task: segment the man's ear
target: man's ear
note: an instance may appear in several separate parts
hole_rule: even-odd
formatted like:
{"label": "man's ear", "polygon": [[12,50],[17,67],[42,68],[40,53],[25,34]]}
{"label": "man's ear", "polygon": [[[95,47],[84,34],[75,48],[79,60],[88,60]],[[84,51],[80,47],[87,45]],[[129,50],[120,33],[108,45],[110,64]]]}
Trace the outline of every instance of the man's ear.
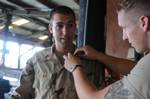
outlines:
{"label": "man's ear", "polygon": [[142,16],[139,18],[140,24],[141,29],[142,28],[144,32],[148,31],[150,28],[150,17],[148,16]]}
{"label": "man's ear", "polygon": [[52,34],[52,25],[50,23],[48,26],[49,33]]}

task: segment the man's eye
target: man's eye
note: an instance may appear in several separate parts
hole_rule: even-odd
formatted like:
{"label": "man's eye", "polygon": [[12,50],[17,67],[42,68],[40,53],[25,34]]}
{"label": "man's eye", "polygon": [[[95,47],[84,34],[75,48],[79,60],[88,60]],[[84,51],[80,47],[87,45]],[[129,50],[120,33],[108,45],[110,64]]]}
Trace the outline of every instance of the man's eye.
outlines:
{"label": "man's eye", "polygon": [[63,28],[63,25],[62,24],[58,24],[57,26],[56,24],[56,28],[59,29]]}
{"label": "man's eye", "polygon": [[73,27],[74,25],[75,24],[72,23],[68,24],[68,27]]}

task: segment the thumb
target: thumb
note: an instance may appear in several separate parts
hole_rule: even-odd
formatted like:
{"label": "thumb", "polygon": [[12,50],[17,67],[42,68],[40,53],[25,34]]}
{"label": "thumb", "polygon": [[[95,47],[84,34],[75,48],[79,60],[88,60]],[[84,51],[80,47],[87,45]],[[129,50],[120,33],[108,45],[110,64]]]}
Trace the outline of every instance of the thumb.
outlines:
{"label": "thumb", "polygon": [[68,58],[72,57],[72,54],[70,53],[68,53]]}
{"label": "thumb", "polygon": [[67,57],[65,54],[63,57],[66,61]]}

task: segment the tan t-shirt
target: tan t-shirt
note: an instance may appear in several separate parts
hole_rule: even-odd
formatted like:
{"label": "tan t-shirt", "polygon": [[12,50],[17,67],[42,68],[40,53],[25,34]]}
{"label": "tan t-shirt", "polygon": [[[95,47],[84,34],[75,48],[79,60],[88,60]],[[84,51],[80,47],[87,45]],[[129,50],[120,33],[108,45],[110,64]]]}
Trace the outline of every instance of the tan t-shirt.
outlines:
{"label": "tan t-shirt", "polygon": [[131,91],[132,92],[140,98],[138,99],[150,99],[150,54],[148,54],[142,58],[132,70],[130,74],[129,74],[125,77],[123,78],[123,82]]}

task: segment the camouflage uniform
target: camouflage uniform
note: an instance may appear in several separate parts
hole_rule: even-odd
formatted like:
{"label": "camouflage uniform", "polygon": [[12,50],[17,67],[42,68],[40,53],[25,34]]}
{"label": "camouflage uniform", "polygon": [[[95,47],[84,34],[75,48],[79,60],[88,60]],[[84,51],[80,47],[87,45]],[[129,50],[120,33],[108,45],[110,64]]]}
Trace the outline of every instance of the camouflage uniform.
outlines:
{"label": "camouflage uniform", "polygon": [[[11,97],[11,99],[78,99],[75,89],[73,78],[72,74],[65,70],[61,63],[60,62],[54,51],[54,45],[51,47],[47,48],[40,52],[35,54],[32,58],[27,61],[27,65],[25,69],[23,71],[20,80],[20,86],[16,88],[15,92]],[[87,73],[90,77],[90,79],[95,79],[92,74],[91,71],[94,72],[94,70],[92,66],[88,66],[85,68]]]}
{"label": "camouflage uniform", "polygon": [[150,69],[150,54],[149,54],[145,56],[144,56],[131,71],[129,75],[122,77],[124,78],[118,81],[113,84],[112,83],[112,87],[109,90],[107,94],[105,95],[105,99],[150,99],[150,79],[149,75]]}

